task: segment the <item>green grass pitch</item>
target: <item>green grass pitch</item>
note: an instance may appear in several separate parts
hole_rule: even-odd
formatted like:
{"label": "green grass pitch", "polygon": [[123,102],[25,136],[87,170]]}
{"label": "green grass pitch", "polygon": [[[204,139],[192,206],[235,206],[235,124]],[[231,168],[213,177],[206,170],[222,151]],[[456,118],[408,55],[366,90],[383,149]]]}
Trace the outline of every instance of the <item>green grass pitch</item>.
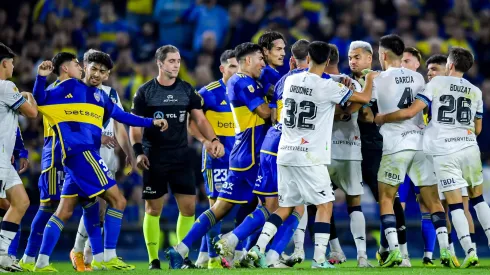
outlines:
{"label": "green grass pitch", "polygon": [[[314,270],[310,268],[310,262],[306,262],[292,269],[234,269],[230,270],[226,269],[220,270],[168,270],[168,262],[162,262],[162,266],[163,270],[159,271],[147,271],[148,265],[146,262],[133,262],[136,266],[136,270],[133,271],[123,272],[128,274],[143,275],[162,273],[183,274],[227,274],[253,275],[262,274],[266,275],[273,274],[278,274],[282,275],[289,274],[299,274],[303,275],[314,274],[323,274],[327,273],[332,274],[381,274],[388,275],[411,274],[438,274],[445,275],[458,273],[461,274],[490,274],[490,259],[480,259],[480,266],[467,269],[447,269],[437,265],[431,268],[423,267],[421,262],[416,259],[411,259],[413,268],[379,268],[379,267],[367,269],[356,268],[356,262],[352,260],[338,266],[338,269],[320,270]],[[70,263],[66,262],[60,263],[55,261],[54,265],[58,270],[64,274],[76,274]],[[121,271],[106,271],[102,274],[119,274],[124,273]],[[371,260],[371,263],[375,264],[375,260]],[[462,257],[459,262],[462,262]]]}

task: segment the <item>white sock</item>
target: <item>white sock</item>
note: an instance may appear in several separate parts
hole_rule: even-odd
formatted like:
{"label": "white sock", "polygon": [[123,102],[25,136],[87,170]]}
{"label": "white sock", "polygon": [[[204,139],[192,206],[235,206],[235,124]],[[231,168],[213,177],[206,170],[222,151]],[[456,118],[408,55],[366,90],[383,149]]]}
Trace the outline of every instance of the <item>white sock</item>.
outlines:
{"label": "white sock", "polygon": [[426,257],[430,259],[432,259],[433,253],[434,252],[430,252],[426,251],[425,253],[424,251],[424,257]]}
{"label": "white sock", "polygon": [[447,248],[445,249],[449,248],[448,238],[448,234],[447,227],[444,226],[437,229],[436,228],[436,233],[439,245],[440,249]]}
{"label": "white sock", "polygon": [[262,253],[265,253],[265,250],[267,245],[277,232],[277,227],[273,224],[269,222],[266,222],[260,235],[256,244]]}
{"label": "white sock", "polygon": [[477,217],[486,235],[489,242],[490,244],[490,208],[488,204],[484,201],[483,201],[474,206],[475,211],[477,215]]}
{"label": "white sock", "polygon": [[379,251],[380,254],[385,252],[389,251],[389,248],[386,248],[382,246],[380,246],[378,251]]}
{"label": "white sock", "polygon": [[175,248],[178,253],[184,258],[185,258],[185,254],[186,256],[189,252],[189,248],[182,242],[180,242]]}
{"label": "white sock", "polygon": [[449,244],[449,249],[452,255],[456,256],[454,248],[454,243],[450,243],[452,244]]}
{"label": "white sock", "polygon": [[228,242],[227,243],[230,247],[235,248],[237,245],[239,241],[238,237],[233,233],[232,232],[226,236]]}
{"label": "white sock", "polygon": [[472,246],[476,253],[477,250],[476,245],[476,243],[475,242],[472,242]]}
{"label": "white sock", "polygon": [[294,250],[297,251],[304,250],[304,245],[305,233],[304,229],[298,229],[300,228],[296,229],[294,235],[293,234],[293,239],[295,247]]}
{"label": "white sock", "polygon": [[320,264],[325,262],[326,260],[326,252],[329,241],[330,234],[328,233],[315,233],[314,237],[315,239],[314,257],[313,258],[315,262]]}
{"label": "white sock", "polygon": [[[99,253],[95,255],[93,255],[93,259],[98,262],[101,263],[104,261],[104,253],[100,252],[102,253]],[[88,262],[90,263],[93,261]]]}
{"label": "white sock", "polygon": [[[394,228],[386,228],[384,232],[388,242],[390,251],[391,250],[394,250],[400,247],[399,246],[397,235],[397,231],[396,228],[392,227]],[[403,253],[402,254],[403,256]]]}
{"label": "white sock", "polygon": [[[91,263],[93,258],[92,249],[90,246],[85,246],[84,251],[84,262],[85,264],[89,264]],[[103,255],[102,253],[99,254]],[[88,240],[87,242],[89,243]]]}
{"label": "white sock", "polygon": [[243,250],[235,250],[234,258],[233,260],[234,262],[238,262],[241,261],[242,258],[244,254]]}
{"label": "white sock", "polygon": [[116,250],[117,249],[104,249],[104,261],[107,262],[111,260],[112,259],[117,257]]}
{"label": "white sock", "polygon": [[471,249],[472,251],[472,245],[470,236],[469,231],[469,225],[463,209],[457,209],[452,211],[451,212],[452,220],[455,231],[456,230],[458,238],[464,251],[466,256]]}
{"label": "white sock", "polygon": [[330,251],[333,252],[343,253],[343,251],[340,245],[338,238],[334,238],[336,239],[329,240],[330,247]]}
{"label": "white sock", "polygon": [[201,263],[199,264],[205,263],[209,260],[209,256],[208,252],[199,252],[198,257],[196,261],[196,263]]}
{"label": "white sock", "polygon": [[1,230],[0,233],[0,252],[6,254],[7,254],[9,246],[10,246],[12,239],[14,239],[17,232],[14,232],[5,230]]}
{"label": "white sock", "polygon": [[408,252],[407,243],[403,244],[399,244],[400,251],[403,257],[407,257],[408,256]]}
{"label": "white sock", "polygon": [[76,237],[73,249],[74,249],[74,252],[83,252],[87,239],[88,241],[88,236],[84,223],[83,216],[80,220]]}
{"label": "white sock", "polygon": [[279,261],[280,255],[274,250],[270,249],[267,253],[266,255],[266,259],[267,265],[275,264],[275,263]]}
{"label": "white sock", "polygon": [[23,262],[26,263],[34,263],[35,261],[35,257],[31,257],[25,254],[24,254],[22,258]]}
{"label": "white sock", "polygon": [[49,265],[49,256],[47,255],[39,254],[36,264],[37,269],[38,268],[42,268],[45,267]]}
{"label": "white sock", "polygon": [[366,251],[366,235],[365,230],[366,232],[365,218],[363,214],[363,212],[357,211],[353,211],[350,215],[350,227],[352,235],[353,235],[357,250],[358,255],[360,251]]}

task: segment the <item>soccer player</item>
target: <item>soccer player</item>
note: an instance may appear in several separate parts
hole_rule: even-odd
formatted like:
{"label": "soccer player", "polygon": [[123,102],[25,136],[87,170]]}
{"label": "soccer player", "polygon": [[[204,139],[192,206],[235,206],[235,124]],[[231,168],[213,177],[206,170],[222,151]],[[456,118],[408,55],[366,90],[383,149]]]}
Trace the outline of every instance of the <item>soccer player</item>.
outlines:
{"label": "soccer player", "polygon": [[420,51],[413,47],[406,47],[403,52],[402,61],[402,67],[409,69],[413,71],[417,71],[421,64],[420,63],[422,58],[421,55]]}
{"label": "soccer player", "polygon": [[275,85],[278,82],[282,75],[278,72],[277,68],[284,64],[286,41],[283,35],[276,31],[267,31],[259,37],[258,44],[261,47],[264,54],[264,60],[266,64],[265,68],[262,71],[259,81],[262,84],[265,95],[269,95],[273,94]]}
{"label": "soccer player", "polygon": [[[369,186],[375,200],[379,202],[378,182],[377,175],[379,168],[382,155],[383,139],[376,124],[357,120],[361,135],[361,149],[363,161],[361,163],[363,182]],[[348,56],[349,60],[349,66],[352,72],[351,77],[363,86],[365,81],[365,73],[371,70],[373,50],[370,44],[364,41],[355,41],[350,44]],[[410,262],[408,256],[407,242],[405,226],[405,217],[404,210],[398,197],[394,200],[393,205],[397,222],[397,234],[401,250],[404,256],[404,261],[401,266],[410,266]],[[375,116],[378,112],[378,105],[375,99],[371,99],[370,108]],[[381,240],[380,245],[386,249],[388,245],[385,235],[381,232],[380,238]],[[381,253],[376,252],[377,261],[382,261],[387,257],[389,253]],[[336,247],[331,248],[336,250]]]}
{"label": "soccer player", "polygon": [[[387,123],[381,127],[380,132],[383,136],[383,154],[378,175],[379,197],[382,230],[388,241],[390,251],[388,257],[379,264],[383,267],[390,267],[401,264],[404,256],[400,251],[396,231],[396,220],[393,208],[393,203],[399,186],[403,181],[406,173],[414,183],[414,185],[420,187],[420,193],[431,214],[432,221],[436,230],[440,249],[441,262],[446,266],[453,266],[449,249],[445,216],[437,192],[437,187],[430,162],[422,150],[423,122],[422,113],[418,113],[412,119],[399,123]],[[388,113],[393,110],[407,109],[411,105],[414,99],[413,95],[423,90],[425,85],[425,81],[421,74],[401,67],[401,59],[405,45],[398,35],[387,35],[380,38],[379,59],[383,71],[374,81],[374,87],[373,95],[377,100],[380,113]],[[380,247],[380,253],[386,252],[385,247]]]}
{"label": "soccer player", "polygon": [[160,262],[158,256],[158,247],[160,232],[160,218],[164,202],[163,196],[167,193],[169,187],[177,202],[179,209],[179,217],[177,223],[177,237],[180,242],[188,233],[194,221],[196,188],[194,174],[189,172],[187,126],[188,118],[195,121],[200,131],[211,143],[209,152],[216,157],[221,157],[224,153],[224,148],[202,110],[202,99],[192,86],[178,77],[180,66],[181,57],[178,49],[171,45],[165,45],[156,50],[155,57],[158,68],[158,76],[142,85],[138,90],[133,100],[132,113],[139,116],[161,118],[165,117],[169,122],[169,131],[164,133],[154,130],[146,130],[143,134],[143,129],[138,127],[130,127],[130,137],[137,160],[138,166],[143,169],[143,199],[145,199],[145,214],[143,229],[151,269],[160,269]]}
{"label": "soccer player", "polygon": [[[116,140],[127,157],[127,163],[133,166],[133,171],[136,171],[136,162],[129,140],[128,134],[124,126],[110,117],[104,124],[104,128],[102,134],[102,146],[100,150],[100,156],[103,159],[112,175],[116,175],[118,168],[118,160],[114,148],[114,143]],[[91,270],[90,264],[92,260],[92,256],[90,244],[85,226],[83,216],[80,221],[73,249],[70,253],[70,259],[75,270],[80,271]],[[102,82],[108,79],[110,71],[102,77],[95,75],[85,75],[93,80],[92,84],[105,92],[115,105],[123,109],[119,96],[116,90],[108,86],[102,85]],[[106,211],[106,201],[99,199],[101,225],[104,221],[104,215]],[[92,49],[84,53],[84,67],[90,66],[89,56],[96,51]],[[90,80],[84,80],[87,82]]]}
{"label": "soccer player", "polygon": [[[49,264],[49,258],[56,244],[65,223],[71,216],[79,196],[82,201],[87,232],[91,241],[94,258],[91,265],[94,270],[112,269],[121,270],[131,270],[135,267],[125,263],[117,257],[115,248],[120,231],[123,212],[127,202],[120,192],[112,175],[107,166],[98,154],[101,143],[101,137],[103,124],[110,116],[121,122],[137,126],[151,127],[156,126],[162,131],[167,130],[167,122],[162,119],[145,119],[126,113],[116,106],[108,96],[101,90],[94,86],[96,76],[103,78],[114,65],[108,54],[100,52],[94,52],[88,58],[89,63],[86,67],[84,82],[74,79],[66,80],[47,92],[44,89],[46,78],[52,71],[52,65],[50,61],[46,61],[40,64],[34,88],[34,93],[39,102],[39,110],[53,127],[61,143],[62,159],[66,175],[61,196],[61,201],[55,213],[47,223],[43,236],[43,240],[34,271],[56,271],[55,267]],[[104,250],[102,245],[97,196],[101,196],[108,202],[109,206],[106,212],[104,227]]]}
{"label": "soccer player", "polygon": [[[211,147],[211,141],[206,139],[200,132],[194,120],[190,120],[189,128],[192,135],[203,144],[202,161],[202,171],[206,193],[209,199],[210,207],[214,205],[221,189],[226,180],[229,166],[229,156],[235,140],[234,123],[229,101],[226,92],[226,83],[238,69],[238,63],[233,50],[226,50],[220,57],[220,70],[222,74],[222,79],[211,83],[199,91],[203,101],[203,111],[207,119],[211,124],[216,134],[220,141],[224,146],[224,155],[219,158],[213,157],[211,149],[209,153],[207,149]],[[218,268],[222,268],[221,261],[214,248],[214,244],[213,239],[221,232],[221,222],[219,222],[202,238],[200,252],[195,266],[211,269]]]}
{"label": "soccer player", "polygon": [[[332,159],[331,163],[328,167],[329,174],[333,183],[345,192],[347,199],[348,212],[351,219],[350,227],[357,249],[357,255],[358,267],[374,267],[367,261],[366,238],[366,229],[365,220],[361,206],[361,195],[364,194],[362,181],[361,162],[362,160],[360,134],[357,121],[359,117],[360,120],[367,121],[363,115],[360,118],[358,110],[363,106],[360,104],[351,104],[351,106],[340,106],[344,109],[350,109],[346,115],[341,114],[335,116],[332,133]],[[325,73],[329,74],[334,81],[341,83],[344,78],[349,78],[345,75],[340,74],[338,67],[339,57],[339,53],[336,45],[330,44],[331,48],[328,66],[325,67]],[[352,79],[352,90],[358,92],[362,91],[360,84],[356,81]]]}
{"label": "soccer player", "polygon": [[17,271],[23,271],[20,267],[14,263],[14,258],[8,254],[8,250],[11,243],[18,231],[20,222],[30,204],[28,197],[23,184],[16,170],[12,165],[12,157],[15,145],[16,133],[18,126],[18,114],[20,113],[29,118],[33,118],[37,117],[37,104],[32,95],[32,94],[24,92],[20,93],[14,83],[8,80],[12,77],[14,67],[13,62],[15,55],[11,49],[2,43],[0,43],[0,124],[2,128],[0,132],[0,141],[3,147],[0,153],[0,184],[1,182],[0,198],[7,199],[10,205],[2,221],[0,228],[0,272]]}
{"label": "soccer player", "polygon": [[[330,149],[327,145],[331,143],[332,127],[336,104],[343,104],[349,101],[368,103],[371,97],[370,92],[364,94],[354,93],[347,87],[330,79],[322,79],[325,66],[328,65],[331,48],[326,42],[313,42],[309,45],[308,52],[309,70],[289,76],[285,79],[283,97],[284,107],[281,114],[282,130],[278,153],[279,209],[272,214],[265,225],[257,243],[247,254],[252,259],[260,266],[265,266],[265,248],[280,226],[291,214],[294,208],[307,203],[317,205],[317,214],[315,222],[315,250],[312,268],[332,268],[325,256],[329,238],[330,224],[329,224],[334,196],[326,164],[330,164]],[[372,85],[372,80],[368,78],[367,86]]]}
{"label": "soccer player", "polygon": [[446,76],[434,76],[424,90],[418,94],[415,101],[409,108],[384,115],[377,119],[378,123],[396,122],[410,119],[430,104],[432,118],[424,133],[423,148],[425,152],[433,158],[433,165],[440,190],[444,196],[451,212],[452,222],[466,256],[460,268],[466,268],[479,264],[475,249],[472,244],[468,221],[464,214],[461,188],[468,187],[468,195],[486,235],[490,240],[490,210],[482,195],[482,185],[483,179],[479,148],[476,142],[476,137],[481,131],[483,106],[481,90],[462,77],[472,66],[474,62],[474,57],[468,50],[454,46],[449,52],[446,65]]}
{"label": "soccer player", "polygon": [[[168,249],[167,255],[171,269],[180,269],[183,264],[183,257],[188,253],[191,246],[195,241],[200,239],[219,221],[237,204],[251,204],[255,197],[252,192],[257,176],[259,157],[259,150],[267,131],[266,120],[270,118],[271,112],[268,105],[263,98],[264,94],[260,85],[257,81],[265,64],[260,46],[252,43],[242,43],[235,48],[235,53],[239,66],[238,72],[227,81],[227,92],[234,119],[235,129],[235,143],[230,154],[228,178],[221,188],[217,202],[197,219],[192,228],[182,242],[176,246]],[[226,247],[236,247],[238,239],[224,238],[220,241],[227,240]],[[230,258],[234,256],[232,250],[228,250],[221,253],[217,250],[220,255]],[[240,211],[247,208],[242,207],[236,217],[237,222],[242,222],[244,216]]]}
{"label": "soccer player", "polygon": [[[32,272],[35,266],[35,258],[41,245],[43,232],[47,223],[58,206],[59,202],[64,178],[64,174],[61,157],[61,143],[60,143],[47,119],[43,119],[44,133],[44,142],[41,159],[41,175],[38,182],[38,187],[40,191],[40,206],[31,224],[31,230],[25,252],[19,264],[23,269]],[[60,83],[71,78],[77,79],[81,79],[83,71],[75,55],[71,53],[61,52],[56,55],[52,60],[53,68],[53,73],[58,76],[57,80],[46,89],[49,90],[56,86]]]}

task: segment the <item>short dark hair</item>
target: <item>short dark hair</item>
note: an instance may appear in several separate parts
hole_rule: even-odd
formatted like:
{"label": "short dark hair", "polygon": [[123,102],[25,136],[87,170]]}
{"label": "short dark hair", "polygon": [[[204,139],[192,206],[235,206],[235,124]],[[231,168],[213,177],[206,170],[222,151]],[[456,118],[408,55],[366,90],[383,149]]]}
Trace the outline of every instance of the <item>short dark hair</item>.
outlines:
{"label": "short dark hair", "polygon": [[308,55],[308,48],[310,44],[309,40],[301,39],[297,41],[292,45],[291,50],[292,54],[296,60],[305,60]]}
{"label": "short dark hair", "polygon": [[65,62],[69,62],[77,58],[76,55],[68,52],[61,52],[57,54],[52,58],[53,68],[53,73],[57,75],[58,77],[60,74],[60,68]]}
{"label": "short dark hair", "polygon": [[166,58],[168,53],[179,53],[179,49],[176,47],[172,45],[166,45],[159,47],[156,51],[155,55],[155,59],[159,61],[164,62]]}
{"label": "short dark hair", "polygon": [[422,57],[420,51],[417,49],[413,47],[406,47],[403,52],[409,53],[417,58],[418,62],[421,62]]}
{"label": "short dark hair", "polygon": [[228,62],[228,59],[236,57],[235,56],[235,54],[234,50],[227,50],[223,52],[220,57],[220,63],[223,64]]}
{"label": "short dark hair", "polygon": [[392,34],[381,37],[379,44],[383,48],[389,50],[395,54],[397,56],[402,56],[404,51],[405,47],[403,40],[397,35],[393,34]]}
{"label": "short dark hair", "polygon": [[310,44],[308,48],[308,53],[310,57],[311,60],[316,64],[322,64],[328,61],[331,52],[331,48],[328,43],[320,41],[315,41],[311,43]]}
{"label": "short dark hair", "polygon": [[99,51],[94,51],[90,53],[89,53],[87,57],[87,63],[92,63],[92,62],[101,64],[108,68],[108,70],[111,70],[113,67],[113,62],[109,54]]}
{"label": "short dark hair", "polygon": [[329,60],[330,58],[329,65],[338,65],[339,61],[339,52],[337,46],[334,44],[329,44],[330,48],[331,48],[330,55]]}
{"label": "short dark hair", "polygon": [[237,60],[238,61],[242,60],[245,57],[254,53],[258,52],[258,51],[262,53],[262,48],[257,44],[256,44],[249,42],[244,42],[246,43],[239,44],[234,50]]}
{"label": "short dark hair", "polygon": [[453,47],[449,49],[448,61],[449,60],[455,65],[455,70],[459,72],[465,73],[473,66],[474,62],[474,57],[472,53],[468,50],[460,47]]}
{"label": "short dark hair", "polygon": [[440,54],[436,54],[429,57],[426,62],[426,66],[431,65],[429,64],[434,64],[445,65],[447,62],[447,56]]}
{"label": "short dark hair", "polygon": [[4,44],[0,42],[0,61],[1,61],[5,58],[14,58],[16,56],[14,52],[7,46]]}
{"label": "short dark hair", "polygon": [[286,42],[284,36],[280,33],[276,31],[268,31],[263,34],[260,37],[258,41],[258,45],[262,48],[266,48],[267,50],[271,50],[273,46],[273,41],[278,40],[276,39],[281,39],[285,42]]}

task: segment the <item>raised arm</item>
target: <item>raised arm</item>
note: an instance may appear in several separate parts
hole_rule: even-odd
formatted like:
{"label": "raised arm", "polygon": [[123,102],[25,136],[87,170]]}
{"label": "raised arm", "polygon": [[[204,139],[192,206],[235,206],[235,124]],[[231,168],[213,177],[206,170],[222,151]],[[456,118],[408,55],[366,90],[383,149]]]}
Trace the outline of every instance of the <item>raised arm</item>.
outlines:
{"label": "raised arm", "polygon": [[38,75],[37,75],[33,90],[33,96],[34,98],[38,103],[39,104],[43,105],[44,103],[47,99],[47,95],[48,95],[45,90],[46,84],[46,78],[53,70],[53,66],[51,61],[43,61],[38,67]]}
{"label": "raised arm", "polygon": [[402,109],[392,113],[386,114],[378,114],[375,119],[375,123],[379,125],[383,125],[385,123],[396,122],[406,120],[414,117],[417,113],[422,112],[427,105],[423,100],[417,98],[412,104],[409,108]]}

